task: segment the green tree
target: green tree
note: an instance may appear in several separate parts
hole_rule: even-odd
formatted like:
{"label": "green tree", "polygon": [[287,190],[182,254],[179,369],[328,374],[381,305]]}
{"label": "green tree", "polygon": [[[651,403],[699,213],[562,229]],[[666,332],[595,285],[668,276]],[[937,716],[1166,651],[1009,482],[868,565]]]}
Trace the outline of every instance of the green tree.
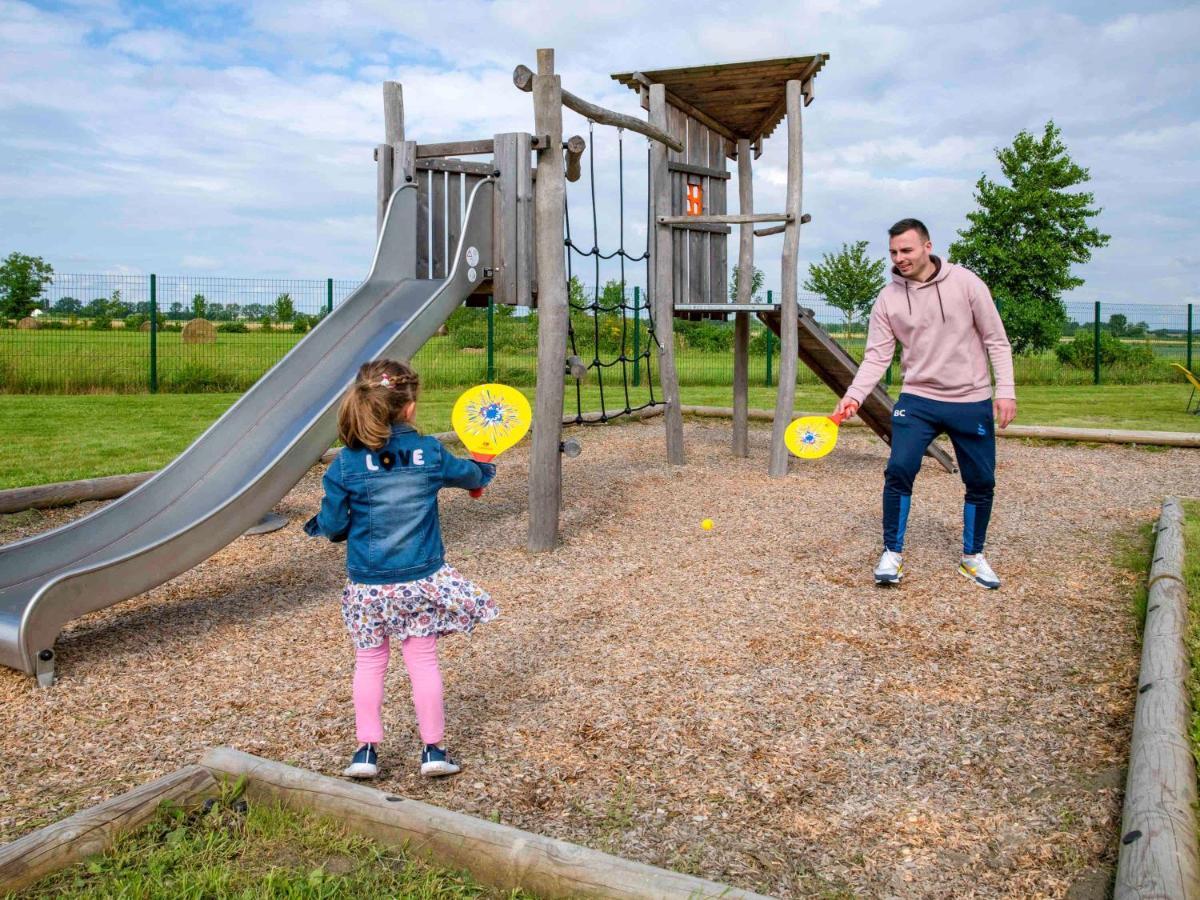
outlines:
{"label": "green tree", "polygon": [[582,283],[577,276],[573,276],[569,279],[568,288],[568,300],[570,305],[576,308],[587,304],[588,300]]}
{"label": "green tree", "polygon": [[293,301],[289,293],[284,292],[278,295],[274,304],[275,318],[279,323],[289,322],[295,317],[295,309]]}
{"label": "green tree", "polygon": [[1119,313],[1115,313],[1110,316],[1108,324],[1110,333],[1118,337],[1124,335],[1128,326],[1128,318],[1123,314]]}
{"label": "green tree", "polygon": [[1092,250],[1107,245],[1110,237],[1089,224],[1102,210],[1092,207],[1093,193],[1069,190],[1090,180],[1089,171],[1072,161],[1061,139],[1061,133],[1052,120],[1047,123],[1040,138],[1022,130],[1010,147],[996,150],[1005,184],[980,175],[975,196],[979,208],[966,216],[970,224],[949,248],[950,259],[972,270],[987,283],[998,304],[1011,343],[1017,353],[1042,351],[1056,345],[1067,318],[1061,294],[1085,283],[1071,274],[1071,265],[1089,262]]}
{"label": "green tree", "polygon": [[852,244],[844,244],[837,254],[825,253],[820,263],[809,264],[809,276],[803,286],[805,290],[820,294],[833,306],[841,310],[845,318],[846,334],[848,338],[854,319],[868,316],[875,299],[886,283],[884,260],[869,260],[866,251],[868,241],[859,241]]}
{"label": "green tree", "polygon": [[196,293],[192,299],[192,317],[198,319],[205,318],[207,307],[207,301],[202,293]]}
{"label": "green tree", "polygon": [[58,314],[70,317],[76,316],[82,311],[83,307],[82,303],[78,299],[68,296],[64,296],[54,303],[53,307],[53,311]]}
{"label": "green tree", "polygon": [[170,304],[169,311],[169,318],[176,320],[183,318],[183,306],[181,302],[175,301]]}
{"label": "green tree", "polygon": [[38,305],[44,286],[53,282],[53,268],[41,258],[26,255],[13,251],[0,266],[0,317],[18,319],[28,316]]}
{"label": "green tree", "polygon": [[114,289],[106,303],[103,315],[109,319],[116,318],[123,318],[131,312],[131,306],[124,302],[121,297],[121,293],[119,289]]}
{"label": "green tree", "polygon": [[[765,279],[763,271],[757,267],[753,267],[751,281],[751,302],[757,302],[761,300],[760,292]],[[739,275],[740,267],[735,265],[731,267],[729,287],[729,297],[731,302],[736,302],[738,298]]]}

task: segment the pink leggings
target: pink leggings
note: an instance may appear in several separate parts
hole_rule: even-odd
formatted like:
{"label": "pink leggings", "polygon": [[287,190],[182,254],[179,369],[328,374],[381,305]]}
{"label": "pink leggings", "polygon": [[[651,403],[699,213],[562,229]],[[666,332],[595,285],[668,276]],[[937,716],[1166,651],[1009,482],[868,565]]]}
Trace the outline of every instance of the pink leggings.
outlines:
{"label": "pink leggings", "polygon": [[[438,744],[443,740],[444,732],[443,687],[437,659],[436,636],[407,638],[401,642],[402,655],[412,686],[412,694],[420,736],[424,744]],[[376,648],[356,651],[356,665],[353,683],[353,700],[355,709],[357,738],[361,743],[377,743],[382,740],[383,732],[381,710],[390,649],[389,640],[385,638],[383,644]]]}

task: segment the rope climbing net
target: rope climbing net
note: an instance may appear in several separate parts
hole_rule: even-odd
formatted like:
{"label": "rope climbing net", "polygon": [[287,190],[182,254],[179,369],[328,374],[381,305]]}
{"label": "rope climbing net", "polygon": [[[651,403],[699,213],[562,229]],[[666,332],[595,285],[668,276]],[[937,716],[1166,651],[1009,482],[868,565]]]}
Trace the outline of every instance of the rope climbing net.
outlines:
{"label": "rope climbing net", "polygon": [[[664,404],[655,396],[652,348],[659,346],[650,306],[638,287],[628,290],[626,266],[646,262],[646,284],[649,284],[650,194],[646,195],[647,244],[640,254],[631,254],[625,247],[624,129],[617,128],[618,192],[618,216],[619,238],[616,249],[604,254],[599,247],[593,122],[589,120],[587,153],[592,233],[591,248],[580,247],[572,237],[569,201],[565,210],[566,269],[568,282],[569,323],[568,336],[572,355],[583,361],[585,352],[592,352],[585,378],[575,378],[576,423],[597,424]],[[576,282],[573,259],[580,256],[582,266],[592,262],[593,285],[590,301]],[[584,382],[594,380],[599,396],[598,416],[584,417]],[[601,261],[616,259],[620,276],[601,288]],[[610,399],[616,401],[612,410],[608,406]],[[649,152],[647,148],[647,174],[649,170]]]}

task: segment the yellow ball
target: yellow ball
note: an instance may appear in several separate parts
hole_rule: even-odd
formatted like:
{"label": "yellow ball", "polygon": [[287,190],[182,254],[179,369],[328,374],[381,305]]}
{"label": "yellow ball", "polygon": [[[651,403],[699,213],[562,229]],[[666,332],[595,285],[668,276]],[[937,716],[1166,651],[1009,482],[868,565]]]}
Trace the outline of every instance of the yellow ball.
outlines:
{"label": "yellow ball", "polygon": [[700,523],[702,529],[707,530],[711,530],[714,524],[711,519],[706,518]]}

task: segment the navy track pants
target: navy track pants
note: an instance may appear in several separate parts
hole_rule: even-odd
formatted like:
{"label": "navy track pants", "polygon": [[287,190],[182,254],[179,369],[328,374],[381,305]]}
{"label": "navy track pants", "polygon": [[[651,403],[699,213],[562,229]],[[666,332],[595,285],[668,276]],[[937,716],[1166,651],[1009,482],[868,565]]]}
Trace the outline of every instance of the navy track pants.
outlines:
{"label": "navy track pants", "polygon": [[885,475],[883,494],[883,533],[885,549],[902,553],[913,485],[926,449],[939,434],[946,433],[951,439],[965,489],[963,520],[963,554],[970,555],[983,551],[993,501],[995,460],[995,439],[992,400],[962,403],[939,401],[901,392],[894,406],[891,452]]}

